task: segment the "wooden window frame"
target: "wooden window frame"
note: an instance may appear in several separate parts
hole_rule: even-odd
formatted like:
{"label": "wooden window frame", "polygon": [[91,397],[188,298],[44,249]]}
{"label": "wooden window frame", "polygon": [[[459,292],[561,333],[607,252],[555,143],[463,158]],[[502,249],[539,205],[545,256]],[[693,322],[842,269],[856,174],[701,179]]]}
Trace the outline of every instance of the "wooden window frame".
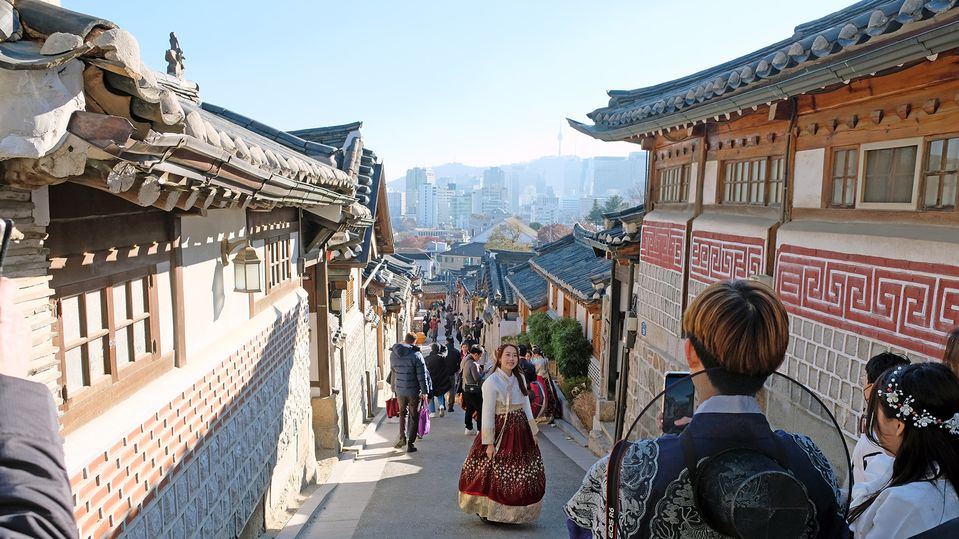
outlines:
{"label": "wooden window frame", "polygon": [[[265,265],[265,291],[268,296],[276,288],[283,288],[285,283],[294,279],[294,274],[292,265],[293,257],[293,248],[290,234],[282,234],[264,239]],[[278,251],[282,245],[286,250],[286,258],[275,259],[274,246]],[[286,277],[278,280],[274,283],[274,272],[285,273]]]}
{"label": "wooden window frame", "polygon": [[355,280],[352,270],[346,284],[345,297],[345,307],[343,313],[348,312],[354,308],[355,304]]}
{"label": "wooden window frame", "polygon": [[[720,205],[731,206],[770,207],[774,208],[781,207],[785,198],[785,171],[786,163],[784,155],[768,155],[764,156],[724,160],[720,162],[721,180],[718,184],[718,193],[717,199]],[[745,200],[727,200],[726,191],[727,186],[734,185],[733,189],[741,184],[745,190]],[[742,165],[746,168],[744,181],[737,181],[733,184],[730,183],[729,168]],[[761,161],[765,163],[765,172],[760,180],[752,180],[752,169]],[[771,187],[778,183],[781,187],[781,199],[777,202],[771,202]],[[761,200],[753,203],[752,190],[755,185],[760,185],[761,193]],[[775,161],[779,161],[780,179],[771,179]]]}
{"label": "wooden window frame", "polygon": [[[858,144],[853,145],[849,145],[837,146],[829,148],[828,158],[825,163],[825,168],[823,174],[823,207],[837,209],[855,209],[858,195],[860,149]],[[854,184],[852,188],[853,201],[851,205],[839,204],[835,204],[833,200],[833,183],[835,179],[833,175],[834,166],[837,152],[849,152],[853,152],[856,157],[857,161],[852,177]],[[845,201],[845,186],[843,192]],[[842,179],[849,179],[848,175]],[[848,171],[848,160],[846,170]]]}
{"label": "wooden window frame", "polygon": [[[926,184],[928,177],[933,175],[944,176],[950,173],[959,175],[959,167],[956,170],[940,168],[935,170],[928,170],[931,156],[930,152],[932,144],[938,141],[942,141],[946,142],[942,156],[942,162],[944,162],[947,155],[948,145],[948,140],[955,140],[959,145],[959,133],[949,133],[925,138],[923,146],[923,153],[921,157],[922,164],[921,168],[920,177],[919,198],[918,203],[921,210],[931,212],[955,212],[959,207],[959,194],[957,194],[957,199],[953,201],[953,206],[948,206],[930,207],[925,204],[925,198]],[[941,201],[942,193],[942,182],[940,181],[939,190],[939,198]]]}
{"label": "wooden window frame", "polygon": [[[156,265],[149,265],[105,276],[69,284],[55,289],[53,303],[56,315],[56,355],[60,369],[60,384],[63,401],[63,413],[62,423],[66,432],[73,430],[122,400],[166,371],[173,367],[173,353],[160,356],[160,343],[159,304]],[[76,389],[68,389],[66,356],[68,343],[70,351],[98,339],[107,338],[105,374],[94,381],[89,373],[90,365],[83,366],[90,384]],[[78,315],[82,325],[86,316],[86,294],[100,292],[102,315],[108,327],[69,343],[65,342],[62,300],[78,297]],[[148,320],[147,327],[149,352],[122,365],[117,364],[116,332],[127,330],[143,320]],[[135,315],[118,324],[116,320],[113,288],[122,284],[127,288],[127,313],[131,315],[130,281],[144,280],[144,307],[146,316]],[[127,345],[133,347],[133,341],[128,335]],[[81,325],[81,333],[87,332]]]}
{"label": "wooden window frame", "polygon": [[[889,210],[915,210],[919,209],[920,181],[923,170],[923,157],[924,141],[923,137],[900,139],[861,144],[859,148],[859,156],[856,203],[856,207],[862,209]],[[916,161],[914,167],[911,201],[907,203],[885,202],[864,202],[863,199],[866,181],[865,175],[866,159],[867,152],[877,150],[899,148],[916,147]]]}
{"label": "wooden window frame", "polygon": [[[658,189],[657,198],[659,203],[666,204],[689,203],[689,189],[691,170],[691,163],[686,163],[678,165],[665,167],[658,170]],[[676,197],[665,198],[665,193],[667,193],[666,182],[667,179],[678,179],[678,183],[674,185],[670,184],[667,192],[676,193]],[[668,175],[677,174],[677,178],[667,178]]]}

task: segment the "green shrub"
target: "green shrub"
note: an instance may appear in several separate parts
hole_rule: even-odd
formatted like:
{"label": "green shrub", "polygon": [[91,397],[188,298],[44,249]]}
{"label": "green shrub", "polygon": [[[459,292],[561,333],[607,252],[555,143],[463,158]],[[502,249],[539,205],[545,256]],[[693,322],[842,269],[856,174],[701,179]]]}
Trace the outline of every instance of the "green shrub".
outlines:
{"label": "green shrub", "polygon": [[552,336],[551,329],[553,322],[546,313],[539,312],[531,314],[527,320],[527,333],[530,343],[539,346],[542,350],[545,357],[553,359],[555,356],[552,346]]}
{"label": "green shrub", "polygon": [[577,320],[566,318],[561,318],[554,321],[551,328],[552,349],[556,360],[559,373],[565,378],[583,377],[587,374],[592,347],[590,342],[585,337],[581,326]]}

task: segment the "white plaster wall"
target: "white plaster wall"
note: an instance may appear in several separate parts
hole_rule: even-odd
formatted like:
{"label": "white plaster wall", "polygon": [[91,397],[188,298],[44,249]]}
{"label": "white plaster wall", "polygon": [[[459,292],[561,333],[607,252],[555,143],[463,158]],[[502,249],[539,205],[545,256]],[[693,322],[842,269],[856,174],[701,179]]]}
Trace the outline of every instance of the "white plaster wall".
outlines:
{"label": "white plaster wall", "polygon": [[234,292],[233,267],[223,267],[220,260],[220,241],[225,238],[232,240],[246,236],[246,210],[238,209],[209,210],[207,217],[182,216],[184,297],[189,299],[190,308],[185,310],[186,348],[188,358],[221,335],[249,319],[249,299],[247,294]]}
{"label": "white plaster wall", "polygon": [[703,205],[716,204],[717,202],[716,197],[718,181],[718,161],[714,160],[706,161],[704,166],[703,197]]}
{"label": "white plaster wall", "polygon": [[856,255],[873,256],[918,262],[933,263],[955,266],[959,257],[959,231],[954,227],[887,224],[811,221],[793,221],[781,227],[777,236],[778,248],[786,244]]}
{"label": "white plaster wall", "polygon": [[822,194],[825,151],[824,147],[796,152],[795,161],[793,203],[794,207],[807,208],[822,208]]}
{"label": "white plaster wall", "polygon": [[774,219],[719,213],[712,213],[706,212],[694,220],[692,225],[693,231],[703,231],[752,237],[767,238],[769,229],[778,222]]}
{"label": "white plaster wall", "polygon": [[689,194],[688,203],[695,203],[697,199],[698,187],[698,168],[699,164],[694,162],[690,165],[689,188]]}
{"label": "white plaster wall", "polygon": [[591,331],[591,329],[587,323],[588,314],[585,308],[578,304],[576,304],[575,309],[575,317],[578,322],[585,328],[587,328],[587,331]]}

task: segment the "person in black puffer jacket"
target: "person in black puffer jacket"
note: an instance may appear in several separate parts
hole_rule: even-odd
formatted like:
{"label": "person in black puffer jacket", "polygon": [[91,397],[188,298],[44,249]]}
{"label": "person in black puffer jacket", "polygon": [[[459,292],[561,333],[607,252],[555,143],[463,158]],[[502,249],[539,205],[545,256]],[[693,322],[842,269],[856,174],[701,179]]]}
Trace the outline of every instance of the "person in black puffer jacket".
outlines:
{"label": "person in black puffer jacket", "polygon": [[[390,357],[393,390],[396,395],[400,411],[400,437],[394,447],[398,449],[406,445],[408,452],[415,452],[414,442],[417,435],[420,404],[426,401],[430,392],[430,380],[422,354],[413,345],[416,340],[416,335],[412,333],[407,333],[404,343],[398,343],[392,347]],[[407,425],[404,433],[404,421]]]}
{"label": "person in black puffer jacket", "polygon": [[446,394],[449,390],[451,386],[449,371],[446,364],[445,348],[437,344],[433,344],[430,352],[425,361],[428,373],[432,382],[432,389],[429,402],[430,417],[435,417],[437,410],[437,405],[436,401],[438,401],[439,413],[441,417],[445,416],[446,410]]}

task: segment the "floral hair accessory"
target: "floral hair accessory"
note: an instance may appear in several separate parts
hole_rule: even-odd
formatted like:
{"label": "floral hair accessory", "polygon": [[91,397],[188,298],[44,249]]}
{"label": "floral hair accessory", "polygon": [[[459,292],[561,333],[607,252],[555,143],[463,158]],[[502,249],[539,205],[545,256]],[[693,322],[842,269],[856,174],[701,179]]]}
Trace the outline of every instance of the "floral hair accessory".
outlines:
{"label": "floral hair accessory", "polygon": [[896,417],[904,422],[911,422],[916,428],[924,428],[930,426],[938,426],[954,435],[959,435],[959,411],[947,420],[939,419],[923,408],[920,412],[914,406],[915,398],[903,392],[897,380],[903,366],[896,368],[885,388],[877,389],[877,395],[885,400],[886,404],[895,411]]}

